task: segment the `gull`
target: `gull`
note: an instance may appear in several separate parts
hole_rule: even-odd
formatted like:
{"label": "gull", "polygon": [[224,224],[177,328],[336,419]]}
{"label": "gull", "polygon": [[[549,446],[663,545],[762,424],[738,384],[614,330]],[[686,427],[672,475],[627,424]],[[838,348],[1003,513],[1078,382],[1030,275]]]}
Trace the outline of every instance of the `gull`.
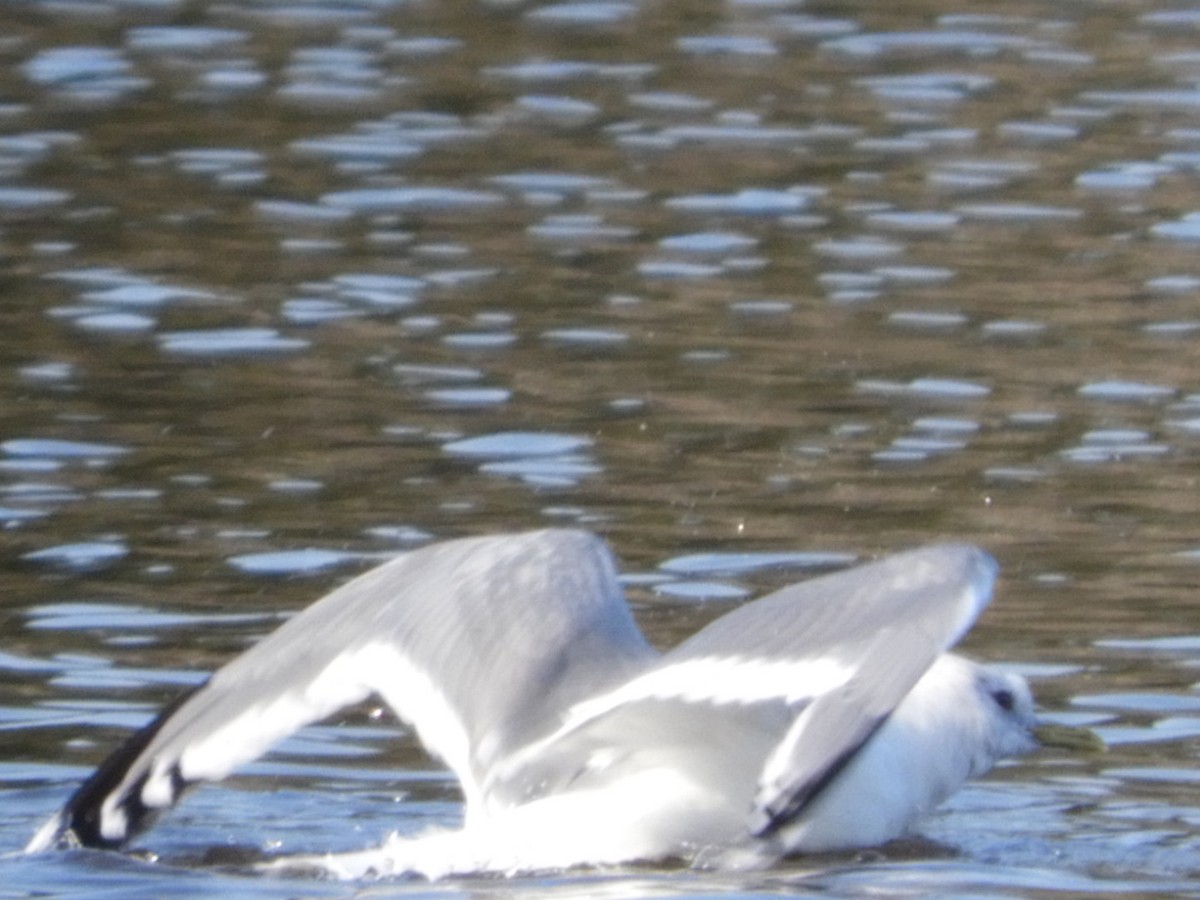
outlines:
{"label": "gull", "polygon": [[384,845],[350,853],[280,857],[264,865],[346,878],[513,873],[665,860],[717,868],[761,868],[793,854],[874,847],[899,837],[969,779],[985,774],[997,760],[1038,747],[1038,722],[1026,680],[947,652],[969,629],[990,599],[998,566],[985,551],[963,544],[932,545],[789,586],[730,611],[664,654],[647,643],[623,598],[612,553],[600,538],[583,530],[552,529],[445,541],[406,553],[349,581],[298,614],[170,706],[113,752],[30,841],[27,852],[73,847],[121,848],[173,806],[191,786],[221,779],[303,726],[377,695],[457,777],[465,800],[462,827],[387,838]]}

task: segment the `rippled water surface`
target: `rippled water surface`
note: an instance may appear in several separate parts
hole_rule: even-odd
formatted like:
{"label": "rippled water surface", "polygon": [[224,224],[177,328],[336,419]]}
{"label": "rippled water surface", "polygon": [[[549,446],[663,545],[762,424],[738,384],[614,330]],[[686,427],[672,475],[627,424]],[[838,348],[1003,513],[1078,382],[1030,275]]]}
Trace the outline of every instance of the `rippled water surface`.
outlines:
{"label": "rippled water surface", "polygon": [[615,545],[642,625],[666,645],[753,593],[849,560],[952,536],[987,546],[1005,567],[996,603],[966,643],[970,653],[1027,674],[1052,718],[1095,726],[1111,747],[1101,758],[1045,754],[1004,767],[922,823],[920,841],[858,857],[805,860],[750,878],[651,869],[478,883],[345,885],[248,877],[238,863],[249,852],[354,848],[457,816],[455,787],[390,718],[369,709],[304,732],[233,782],[199,791],[131,853],[0,857],[0,897],[401,894],[546,895],[1200,893],[1198,528],[1200,403],[1200,11],[1181,3],[865,3],[742,0],[526,3],[507,0],[32,0],[0,5],[0,483],[2,637],[0,659],[0,851],[15,851],[111,746],[161,704],[353,571],[434,538],[563,523],[601,530]]}

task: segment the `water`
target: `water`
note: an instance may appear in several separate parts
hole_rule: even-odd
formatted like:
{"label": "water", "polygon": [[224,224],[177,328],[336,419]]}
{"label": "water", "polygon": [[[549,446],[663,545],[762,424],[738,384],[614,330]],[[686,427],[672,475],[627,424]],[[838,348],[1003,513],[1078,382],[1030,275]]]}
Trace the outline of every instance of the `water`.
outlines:
{"label": "water", "polygon": [[0,850],[16,850],[108,749],[165,701],[353,571],[432,538],[559,524],[601,530],[615,545],[638,616],[656,643],[669,644],[748,595],[848,560],[952,536],[986,545],[1005,567],[997,599],[965,649],[1029,675],[1049,716],[1095,726],[1112,747],[1103,758],[1044,755],[1012,764],[956,796],[909,844],[859,856],[804,860],[750,878],[650,869],[470,883],[358,886],[252,878],[237,863],[248,852],[358,848],[398,829],[455,821],[455,788],[388,716],[369,708],[302,734],[233,782],[197,792],[132,853],[0,858],[0,896],[521,894],[544,895],[1200,893],[1196,586],[1200,304],[1200,61],[1195,10],[1155,4],[806,4],[789,0],[567,3],[37,0],[0,8],[0,368],[0,501],[3,640],[0,644]]}

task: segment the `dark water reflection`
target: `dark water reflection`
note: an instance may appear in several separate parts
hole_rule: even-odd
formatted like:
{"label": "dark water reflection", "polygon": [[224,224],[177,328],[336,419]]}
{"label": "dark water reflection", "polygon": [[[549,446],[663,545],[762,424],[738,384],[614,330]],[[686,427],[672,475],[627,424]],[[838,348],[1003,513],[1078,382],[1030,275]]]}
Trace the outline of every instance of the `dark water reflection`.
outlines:
{"label": "dark water reflection", "polygon": [[[364,893],[570,894],[1196,892],[1197,629],[1195,611],[1200,308],[1200,61],[1195,10],[1152,4],[822,4],[769,0],[680,3],[37,1],[0,7],[0,458],[4,643],[0,649],[0,847],[15,849],[108,746],[165,700],[351,571],[429,538],[558,523],[598,528],[613,540],[646,629],[667,644],[738,600],[814,568],[953,535],[988,546],[1005,566],[998,599],[968,649],[1028,673],[1055,717],[1097,725],[1113,748],[1104,759],[1035,758],[968,789],[922,829],[931,845],[860,860],[812,861],[747,881],[662,871],[465,885],[369,887]],[[384,716],[308,731],[236,783],[200,792],[148,841],[166,862],[88,854],[0,861],[0,895],[349,895],[352,887],[253,880],[201,858],[214,847],[348,848],[455,815],[454,790]]]}

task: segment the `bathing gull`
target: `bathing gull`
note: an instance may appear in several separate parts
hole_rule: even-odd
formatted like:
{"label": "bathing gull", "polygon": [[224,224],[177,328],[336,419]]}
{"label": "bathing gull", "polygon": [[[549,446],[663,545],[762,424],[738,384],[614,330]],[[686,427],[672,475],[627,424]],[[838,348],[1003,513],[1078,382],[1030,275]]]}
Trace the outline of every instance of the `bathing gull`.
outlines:
{"label": "bathing gull", "polygon": [[377,694],[455,774],[466,801],[462,828],[388,839],[381,847],[338,855],[281,858],[271,865],[316,869],[342,877],[513,872],[668,859],[719,867],[763,866],[791,853],[870,847],[894,839],[970,778],[986,772],[998,759],[1035,748],[1033,700],[1024,680],[948,654],[989,601],[997,568],[990,555],[967,545],[934,545],[792,585],[729,612],[665,654],[647,644],[623,599],[611,554],[601,539],[581,531],[552,529],[532,533],[451,540],[406,553],[344,584],[216,672],[204,686],[173,704],[112,754],[29,843],[28,851],[77,846],[118,848],[150,825],[196,783],[222,779],[304,725]]}

